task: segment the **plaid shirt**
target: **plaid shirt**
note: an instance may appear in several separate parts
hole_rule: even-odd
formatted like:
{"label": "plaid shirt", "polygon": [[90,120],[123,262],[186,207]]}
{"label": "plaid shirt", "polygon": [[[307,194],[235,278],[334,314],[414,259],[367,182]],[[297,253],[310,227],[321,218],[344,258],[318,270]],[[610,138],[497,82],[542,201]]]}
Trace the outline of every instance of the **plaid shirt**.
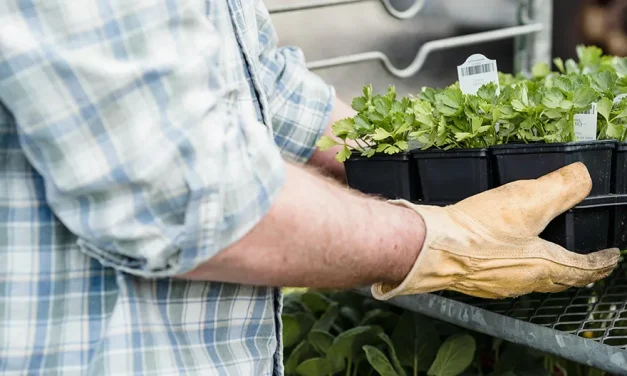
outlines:
{"label": "plaid shirt", "polygon": [[277,37],[263,2],[254,0],[45,0],[14,0],[0,3],[0,370],[1,375],[253,375],[282,374],[280,310],[280,292],[273,288],[176,280],[172,277],[191,270],[245,235],[265,214],[283,183],[284,160],[306,162],[327,121],[334,96],[333,89],[305,69],[301,51],[291,48],[277,48]]}

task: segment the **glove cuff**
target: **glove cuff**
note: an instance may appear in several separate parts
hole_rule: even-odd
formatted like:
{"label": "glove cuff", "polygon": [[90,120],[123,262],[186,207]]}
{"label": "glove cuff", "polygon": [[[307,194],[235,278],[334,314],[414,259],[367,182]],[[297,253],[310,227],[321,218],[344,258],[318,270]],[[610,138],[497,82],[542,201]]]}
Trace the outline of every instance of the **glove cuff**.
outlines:
{"label": "glove cuff", "polygon": [[387,300],[399,295],[426,293],[444,289],[453,284],[453,277],[445,274],[439,273],[437,268],[438,260],[442,254],[431,249],[431,245],[441,237],[440,229],[446,228],[445,226],[447,214],[445,209],[440,207],[415,205],[405,200],[395,200],[389,202],[396,205],[404,206],[413,210],[420,214],[425,224],[425,238],[421,249],[415,262],[410,271],[401,283],[395,285],[384,283],[376,283],[371,286],[371,292],[374,298],[380,300]]}

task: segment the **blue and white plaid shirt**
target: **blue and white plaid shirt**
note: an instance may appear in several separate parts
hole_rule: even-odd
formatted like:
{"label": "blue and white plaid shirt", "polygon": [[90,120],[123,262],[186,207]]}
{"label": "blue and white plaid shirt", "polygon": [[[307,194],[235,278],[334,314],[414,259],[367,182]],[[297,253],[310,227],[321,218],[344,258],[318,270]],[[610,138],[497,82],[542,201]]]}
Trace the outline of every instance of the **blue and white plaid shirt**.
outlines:
{"label": "blue and white plaid shirt", "polygon": [[283,160],[306,162],[327,122],[335,91],[306,69],[299,49],[277,48],[277,37],[265,5],[259,0],[13,0],[0,2],[0,375],[254,375],[281,374],[280,295],[278,289],[218,283],[187,282],[170,278],[191,270],[242,237],[263,217],[283,183]]}

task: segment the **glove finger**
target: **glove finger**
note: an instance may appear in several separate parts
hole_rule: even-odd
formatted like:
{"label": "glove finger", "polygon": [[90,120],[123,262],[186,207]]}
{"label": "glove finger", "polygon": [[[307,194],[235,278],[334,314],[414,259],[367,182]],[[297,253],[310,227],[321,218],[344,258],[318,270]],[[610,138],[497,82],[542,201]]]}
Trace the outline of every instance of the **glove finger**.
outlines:
{"label": "glove finger", "polygon": [[552,263],[552,268],[547,268],[548,276],[555,284],[568,286],[581,287],[609,276],[616,267],[618,263],[620,255],[620,251],[616,248],[611,248],[598,251],[587,254],[580,254],[569,251],[558,245],[541,239],[537,239],[543,249],[544,258]]}
{"label": "glove finger", "polygon": [[524,180],[510,183],[474,196],[455,204],[454,208],[461,211],[474,218],[488,228],[501,233],[509,234],[515,231],[517,235],[524,237],[538,235],[553,218],[574,206],[590,194],[592,184],[587,168],[581,163],[574,163],[534,180]]}

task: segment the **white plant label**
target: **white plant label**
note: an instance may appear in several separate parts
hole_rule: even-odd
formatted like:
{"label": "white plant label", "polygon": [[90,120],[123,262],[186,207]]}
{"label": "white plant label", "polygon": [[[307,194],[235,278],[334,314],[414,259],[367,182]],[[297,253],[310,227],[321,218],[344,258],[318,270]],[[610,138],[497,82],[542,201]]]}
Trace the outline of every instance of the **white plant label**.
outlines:
{"label": "white plant label", "polygon": [[457,67],[460,86],[462,93],[475,95],[480,88],[484,85],[491,82],[495,83],[497,86],[497,95],[500,93],[499,88],[499,80],[496,60],[491,60],[481,54],[473,54],[461,65]]}
{"label": "white plant label", "polygon": [[575,137],[580,141],[589,141],[596,140],[597,128],[597,103],[592,103],[591,107],[586,111],[582,113],[575,114],[574,119]]}

